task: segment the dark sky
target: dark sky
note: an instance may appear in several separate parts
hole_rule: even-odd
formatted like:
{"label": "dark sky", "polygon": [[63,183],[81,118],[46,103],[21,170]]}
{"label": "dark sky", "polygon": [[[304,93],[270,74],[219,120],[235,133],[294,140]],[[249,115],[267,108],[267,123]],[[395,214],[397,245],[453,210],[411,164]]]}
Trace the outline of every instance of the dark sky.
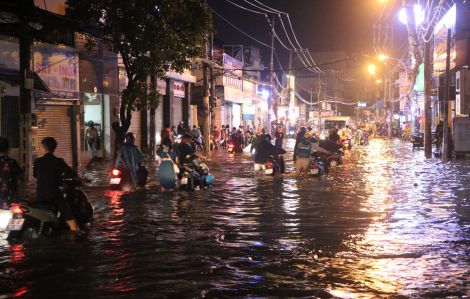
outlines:
{"label": "dark sky", "polygon": [[[402,0],[395,0],[395,6],[391,11],[391,5],[394,1],[390,1],[379,22],[379,17],[384,7],[384,2],[377,0],[257,0],[262,3],[277,10],[289,13],[296,36],[301,46],[308,49],[312,52],[342,50],[373,54],[373,23],[393,24],[395,28],[394,41],[396,49],[407,39],[406,27],[395,16]],[[266,44],[270,44],[270,27],[265,16],[247,11],[237,7],[226,0],[207,0],[208,5],[223,17],[242,30]],[[263,60],[265,64],[269,64],[269,48],[265,47],[245,36],[214,13],[214,25],[217,31],[217,36],[227,44],[237,44],[258,46],[262,51]],[[275,47],[284,67],[288,65],[288,52],[276,41]],[[276,18],[275,23],[276,32],[284,43],[290,46],[279,18]],[[229,0],[235,3],[250,9],[262,11],[243,0]],[[284,18],[284,25],[289,26],[286,18]],[[253,0],[247,0],[252,3],[261,6]],[[275,14],[268,14],[271,19]],[[291,29],[287,27],[288,33]],[[389,12],[389,17],[385,19]]]}

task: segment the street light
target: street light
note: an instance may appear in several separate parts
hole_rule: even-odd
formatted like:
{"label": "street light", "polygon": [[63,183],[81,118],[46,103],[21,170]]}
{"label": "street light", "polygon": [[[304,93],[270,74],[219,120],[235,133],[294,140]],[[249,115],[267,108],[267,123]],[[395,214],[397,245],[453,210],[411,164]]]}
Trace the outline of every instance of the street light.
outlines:
{"label": "street light", "polygon": [[368,68],[368,69],[371,73],[375,73],[375,66],[374,65],[370,65]]}
{"label": "street light", "polygon": [[379,79],[378,78],[376,82],[378,83],[381,83],[381,80]]}
{"label": "street light", "polygon": [[[419,25],[424,22],[425,18],[424,16],[424,12],[420,5],[415,5],[414,4],[413,9],[415,16],[415,24],[418,25]],[[402,9],[399,13],[399,19],[403,24],[407,25],[407,17],[406,8],[402,8]]]}

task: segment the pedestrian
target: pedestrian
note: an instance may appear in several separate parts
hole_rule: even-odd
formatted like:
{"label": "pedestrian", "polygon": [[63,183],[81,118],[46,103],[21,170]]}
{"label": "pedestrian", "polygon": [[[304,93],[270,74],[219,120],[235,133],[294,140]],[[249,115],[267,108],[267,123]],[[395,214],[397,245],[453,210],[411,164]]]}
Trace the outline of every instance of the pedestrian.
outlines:
{"label": "pedestrian", "polygon": [[8,139],[0,137],[0,197],[1,203],[0,209],[6,210],[10,210],[11,203],[16,203],[18,199],[18,189],[17,187],[18,183],[23,181],[23,172],[21,168],[16,160],[9,157],[10,148],[10,144]]}
{"label": "pedestrian", "polygon": [[285,133],[282,131],[281,127],[278,126],[275,135],[275,146],[282,149],[283,142],[285,137]]}
{"label": "pedestrian", "polygon": [[261,135],[261,129],[262,131],[261,124],[258,124],[257,129],[257,135]]}
{"label": "pedestrian", "polygon": [[89,125],[85,131],[85,138],[88,144],[88,150],[94,150],[96,147],[97,142],[98,138],[98,130],[94,127],[94,123],[93,121],[89,121]]}
{"label": "pedestrian", "polygon": [[162,146],[160,148],[157,152],[159,169],[158,172],[158,177],[160,184],[162,192],[169,191],[173,191],[176,185],[176,175],[174,165],[179,163],[177,152],[173,149],[171,140],[169,138],[165,138],[162,142]]}
{"label": "pedestrian", "polygon": [[296,138],[296,142],[294,148],[293,160],[296,161],[297,154],[297,150],[298,146],[302,141],[307,130],[305,127],[301,127],[300,132],[298,132]]}
{"label": "pedestrian", "polygon": [[359,126],[355,133],[355,145],[360,145],[361,143],[361,142],[363,135],[362,131],[360,127]]}
{"label": "pedestrian", "polygon": [[308,170],[310,159],[312,148],[312,146],[308,138],[304,137],[301,143],[299,143],[297,151],[296,170],[296,176],[300,176],[302,171],[307,178],[308,174]]}
{"label": "pedestrian", "polygon": [[224,125],[222,125],[220,133],[221,133],[221,145],[224,150],[226,149],[227,132]]}
{"label": "pedestrian", "polygon": [[436,126],[435,137],[437,139],[436,144],[436,150],[440,153],[443,140],[444,124],[443,120],[440,120],[438,125]]}

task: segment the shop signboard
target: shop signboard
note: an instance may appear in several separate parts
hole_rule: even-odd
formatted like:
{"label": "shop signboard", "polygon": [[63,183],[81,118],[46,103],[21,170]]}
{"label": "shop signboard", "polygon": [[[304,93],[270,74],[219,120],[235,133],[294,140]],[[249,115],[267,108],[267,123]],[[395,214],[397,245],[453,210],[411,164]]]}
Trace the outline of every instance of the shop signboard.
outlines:
{"label": "shop signboard", "polygon": [[404,111],[405,104],[409,94],[411,90],[412,82],[413,78],[411,73],[400,73],[399,75],[399,79],[400,99],[401,97],[400,104],[400,111]]}
{"label": "shop signboard", "polygon": [[[447,42],[448,30],[451,29],[451,36],[454,36],[456,32],[457,8],[454,4],[447,12],[444,16],[437,24],[434,29],[434,75],[439,76],[446,69],[447,47]],[[456,43],[451,41],[450,50],[450,69],[453,69],[456,65]]]}
{"label": "shop signboard", "polygon": [[255,105],[247,104],[243,104],[242,107],[242,120],[245,121],[254,121],[255,115],[255,109],[256,109]]}
{"label": "shop signboard", "polygon": [[79,99],[78,79],[79,77],[78,70],[78,54],[76,49],[59,45],[55,45],[36,42],[33,47],[34,53],[34,70],[50,89],[52,94],[47,93],[35,92],[35,97],[40,98],[62,98]]}
{"label": "shop signboard", "polygon": [[334,111],[332,110],[330,111],[323,111],[321,112],[321,116],[327,117],[334,116]]}
{"label": "shop signboard", "polygon": [[185,96],[185,83],[183,82],[178,81],[174,81],[174,97],[184,98]]}
{"label": "shop signboard", "polygon": [[299,107],[290,107],[289,110],[289,118],[298,118],[299,116]]}

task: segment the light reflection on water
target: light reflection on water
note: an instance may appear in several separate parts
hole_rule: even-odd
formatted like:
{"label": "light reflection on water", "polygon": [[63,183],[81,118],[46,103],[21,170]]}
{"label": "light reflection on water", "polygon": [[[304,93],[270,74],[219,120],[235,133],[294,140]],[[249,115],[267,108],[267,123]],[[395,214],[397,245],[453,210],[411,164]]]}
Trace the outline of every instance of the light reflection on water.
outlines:
{"label": "light reflection on water", "polygon": [[[225,158],[226,152],[217,152],[208,164],[217,181],[212,191],[162,193],[153,181],[149,190],[129,194],[106,189],[108,165],[101,165],[86,175],[96,181],[87,187],[87,192],[96,209],[96,220],[87,236],[77,238],[42,239],[23,244],[0,243],[0,295],[37,298],[46,293],[56,297],[65,297],[79,293],[83,298],[131,296],[164,298],[299,297],[380,298],[405,296],[417,297],[432,296],[436,297],[461,296],[470,293],[469,278],[469,224],[470,218],[468,161],[445,163],[434,159],[424,160],[422,151],[412,151],[410,145],[395,141],[372,140],[369,147],[356,147],[344,157],[345,165],[338,167],[328,177],[304,179],[288,176],[255,180],[251,177],[252,169],[248,153]],[[43,282],[54,280],[53,289]],[[292,172],[292,164],[285,168]],[[289,153],[285,160],[292,160]]]}

